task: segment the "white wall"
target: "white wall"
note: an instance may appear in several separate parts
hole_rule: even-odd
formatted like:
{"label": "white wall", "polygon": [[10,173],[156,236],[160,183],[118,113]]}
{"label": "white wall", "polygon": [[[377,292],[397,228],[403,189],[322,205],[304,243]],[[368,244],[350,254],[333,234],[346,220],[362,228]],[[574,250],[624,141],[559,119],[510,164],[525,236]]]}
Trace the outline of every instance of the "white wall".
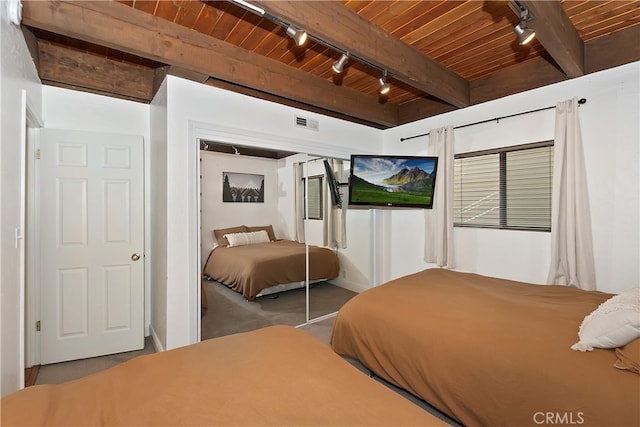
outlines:
{"label": "white wall", "polygon": [[167,323],[167,212],[168,208],[167,189],[167,136],[168,128],[167,119],[168,115],[167,104],[167,85],[165,80],[158,90],[150,106],[150,131],[151,135],[149,155],[150,197],[150,237],[149,241],[151,254],[147,257],[150,263],[150,281],[151,293],[150,297],[151,309],[151,321],[150,332],[157,350],[160,351],[166,349]]}
{"label": "white wall", "polygon": [[[145,104],[77,91],[49,86],[42,86],[43,99],[42,116],[45,128],[50,128],[85,131],[123,134],[142,135],[144,139],[144,154],[145,164],[149,165],[150,140],[149,133],[149,106]],[[145,334],[149,335],[150,313],[150,248],[149,244],[150,228],[150,189],[149,168],[144,172],[145,188],[145,249]]]}
{"label": "white wall", "polygon": [[[254,226],[273,225],[276,238],[282,238],[283,230],[278,229],[278,160],[204,151],[200,151],[201,160],[200,166],[201,222],[201,259],[203,267],[210,252],[216,244],[211,230],[242,225]],[[229,203],[222,202],[222,192],[223,172],[229,172],[255,174],[264,176],[264,203]]]}
{"label": "white wall", "polygon": [[[575,97],[588,99],[579,109],[588,178],[598,291],[617,292],[640,283],[639,266],[640,255],[639,244],[639,169],[640,63],[631,64],[459,110],[384,131],[384,152],[396,154],[426,154],[427,137],[423,137],[401,142],[400,138],[424,133],[433,128],[449,125],[455,126],[555,105],[559,101]],[[455,228],[454,233],[456,259],[459,270],[544,284],[549,268],[550,246],[549,233],[462,228]],[[424,219],[420,211],[384,211],[377,227],[389,248],[381,259],[384,281],[429,267],[423,260]],[[555,109],[539,112],[456,130],[455,153],[554,139]]]}
{"label": "white wall", "polygon": [[1,97],[0,140],[0,261],[0,347],[1,371],[0,395],[4,396],[22,387],[24,383],[24,333],[23,329],[24,313],[24,294],[20,287],[20,252],[15,246],[15,230],[20,228],[20,185],[23,168],[21,162],[21,144],[22,90],[27,90],[27,102],[35,114],[41,116],[41,95],[40,83],[36,70],[27,48],[20,28],[10,23],[7,14],[7,2],[0,2],[0,93]]}
{"label": "white wall", "polygon": [[[344,158],[348,158],[350,152],[375,152],[380,150],[382,145],[380,130],[340,120],[300,111],[295,109],[169,76],[167,80],[168,88],[167,185],[167,299],[172,303],[167,306],[167,348],[182,346],[198,340],[197,330],[199,287],[198,204],[197,186],[198,137],[225,143],[264,147]],[[319,131],[295,128],[295,113],[319,120]],[[185,293],[185,282],[192,289]],[[354,245],[359,241],[354,237]]]}

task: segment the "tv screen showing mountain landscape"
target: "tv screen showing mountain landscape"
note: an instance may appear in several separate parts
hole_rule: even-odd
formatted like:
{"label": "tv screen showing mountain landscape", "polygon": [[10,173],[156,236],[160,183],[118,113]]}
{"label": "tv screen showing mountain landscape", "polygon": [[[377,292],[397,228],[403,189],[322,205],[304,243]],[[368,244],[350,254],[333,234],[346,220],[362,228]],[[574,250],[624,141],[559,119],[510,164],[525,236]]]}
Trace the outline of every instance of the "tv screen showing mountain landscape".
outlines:
{"label": "tv screen showing mountain landscape", "polygon": [[349,203],[353,205],[366,205],[396,207],[413,207],[428,208],[432,207],[438,157],[351,155],[351,171],[349,185]]}

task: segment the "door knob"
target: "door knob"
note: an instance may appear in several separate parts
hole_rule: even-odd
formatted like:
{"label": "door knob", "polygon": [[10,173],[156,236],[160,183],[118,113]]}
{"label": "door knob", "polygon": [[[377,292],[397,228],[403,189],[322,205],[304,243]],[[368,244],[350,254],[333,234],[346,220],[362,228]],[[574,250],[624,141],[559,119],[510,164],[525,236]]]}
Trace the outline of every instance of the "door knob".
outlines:
{"label": "door knob", "polygon": [[131,259],[134,261],[138,261],[140,259],[140,255],[138,253],[134,253],[133,255],[132,253]]}

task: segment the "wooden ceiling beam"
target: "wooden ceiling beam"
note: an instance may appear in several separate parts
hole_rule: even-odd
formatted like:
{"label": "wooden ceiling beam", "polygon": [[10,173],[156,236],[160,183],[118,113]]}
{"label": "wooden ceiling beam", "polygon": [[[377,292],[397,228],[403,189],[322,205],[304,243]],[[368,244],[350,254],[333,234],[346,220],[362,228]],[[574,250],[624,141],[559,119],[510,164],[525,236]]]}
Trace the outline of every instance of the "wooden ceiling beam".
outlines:
{"label": "wooden ceiling beam", "polygon": [[429,58],[412,46],[404,42],[382,28],[371,23],[339,2],[331,1],[253,1],[269,13],[287,22],[305,30],[310,34],[386,70],[395,78],[457,107],[465,107],[469,105],[469,85],[468,81],[439,63]]}
{"label": "wooden ceiling beam", "polygon": [[445,113],[456,109],[456,107],[442,101],[421,98],[399,105],[399,118],[400,124],[408,123],[429,117]]}
{"label": "wooden ceiling beam", "polygon": [[[475,104],[522,92],[562,81],[568,79],[555,63],[541,56],[525,62],[493,73],[470,82],[471,94],[471,103]],[[586,74],[611,68],[640,60],[640,46],[638,42],[640,35],[640,27],[630,27],[593,40],[585,44],[584,58]]]}
{"label": "wooden ceiling beam", "polygon": [[337,86],[330,81],[312,76],[305,72],[200,33],[117,2],[39,1],[25,1],[23,7],[23,24],[97,44],[198,73],[318,107],[386,126],[398,125],[398,106],[390,103],[381,104],[377,98],[345,87]]}
{"label": "wooden ceiling beam", "polygon": [[51,85],[79,88],[84,88],[94,93],[108,94],[125,99],[148,103],[154,95],[153,88],[154,70],[146,67],[131,65],[92,54],[40,41],[38,42],[39,74],[42,81]]}
{"label": "wooden ceiling beam", "polygon": [[640,26],[634,26],[627,29],[618,31],[595,39],[585,44],[585,72],[590,73],[600,71],[640,60]]}
{"label": "wooden ceiling beam", "polygon": [[537,39],[569,78],[579,77],[585,74],[584,43],[558,0],[545,1],[533,0],[520,0],[522,4],[532,13],[533,19],[528,25],[535,30]]}
{"label": "wooden ceiling beam", "polygon": [[475,80],[471,81],[471,100],[472,104],[478,104],[521,92],[566,80],[566,75],[549,59],[542,57],[536,57],[536,58],[502,70],[493,73]]}
{"label": "wooden ceiling beam", "polygon": [[169,66],[167,70],[167,74],[168,74],[186,79],[200,83],[206,83],[210,77],[209,75],[201,73],[179,67],[173,66]]}

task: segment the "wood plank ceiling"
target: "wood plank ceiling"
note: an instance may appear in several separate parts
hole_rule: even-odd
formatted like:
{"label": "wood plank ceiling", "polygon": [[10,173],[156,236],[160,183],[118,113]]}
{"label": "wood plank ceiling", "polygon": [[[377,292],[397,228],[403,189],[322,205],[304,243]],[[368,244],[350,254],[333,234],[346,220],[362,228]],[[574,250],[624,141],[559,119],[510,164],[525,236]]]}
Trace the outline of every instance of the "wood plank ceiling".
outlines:
{"label": "wood plank ceiling", "polygon": [[[385,128],[628,63],[640,60],[640,1],[601,0],[519,1],[534,17],[527,25],[536,30],[536,39],[529,45],[520,47],[512,28],[521,20],[512,1],[254,1],[249,3],[267,11],[263,17],[232,1],[153,1],[125,0],[114,2],[44,1],[24,1],[23,29],[43,83],[149,103],[166,73],[245,94],[381,128]],[[307,30],[311,39],[301,48],[285,33],[288,24]],[[331,65],[346,51],[351,57],[342,74],[333,73]],[[385,96],[378,95],[379,80],[385,70],[392,90]]]}

